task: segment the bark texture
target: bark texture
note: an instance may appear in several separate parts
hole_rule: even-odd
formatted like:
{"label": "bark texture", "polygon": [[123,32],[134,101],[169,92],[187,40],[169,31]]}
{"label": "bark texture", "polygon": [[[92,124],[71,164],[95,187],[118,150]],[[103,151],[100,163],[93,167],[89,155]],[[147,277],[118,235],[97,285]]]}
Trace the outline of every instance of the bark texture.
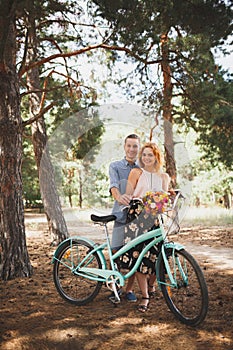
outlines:
{"label": "bark texture", "polygon": [[[48,141],[44,116],[42,116],[33,122],[31,127],[32,133],[32,140],[40,183],[40,189],[46,215],[48,222],[49,230],[51,234],[51,243],[56,244],[67,238],[68,232],[56,186],[53,168],[50,158],[49,151],[46,147],[47,141]],[[40,114],[43,107],[40,85],[39,68],[35,67],[27,72],[27,85],[30,92],[29,105],[30,103],[30,117],[33,118]],[[27,57],[28,63],[36,61],[38,57],[37,52],[37,41],[33,11],[29,17],[29,33],[28,37],[29,45],[28,53]],[[43,165],[41,168],[42,162],[42,156],[43,158]]]}
{"label": "bark texture", "polygon": [[171,69],[169,64],[169,60],[168,39],[167,34],[163,34],[161,38],[161,43],[162,61],[161,66],[162,68],[164,85],[163,86],[163,107],[164,133],[165,156],[166,170],[169,175],[170,175],[171,179],[171,184],[173,188],[176,188],[176,178],[177,176],[174,149],[173,132],[173,126],[172,103],[172,93],[173,87],[171,79]]}
{"label": "bark texture", "polygon": [[1,4],[0,27],[0,32],[4,37],[4,44],[0,48],[0,141],[0,240],[0,260],[1,264],[0,269],[2,279],[6,280],[21,277],[30,276],[32,273],[32,268],[27,250],[24,221],[23,194],[21,173],[22,153],[22,123],[20,115],[20,106],[19,83],[15,68],[15,55],[16,51],[15,46],[15,32],[14,19],[11,15],[10,3]]}

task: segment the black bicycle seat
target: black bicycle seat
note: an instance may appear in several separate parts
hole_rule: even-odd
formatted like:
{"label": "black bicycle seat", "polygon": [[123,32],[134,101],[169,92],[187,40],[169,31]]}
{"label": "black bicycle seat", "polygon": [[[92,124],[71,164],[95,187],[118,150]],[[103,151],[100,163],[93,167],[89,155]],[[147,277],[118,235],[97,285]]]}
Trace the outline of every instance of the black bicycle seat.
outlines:
{"label": "black bicycle seat", "polygon": [[116,220],[116,216],[111,214],[109,215],[102,216],[98,216],[94,214],[91,214],[91,220],[95,222],[108,223],[108,222]]}

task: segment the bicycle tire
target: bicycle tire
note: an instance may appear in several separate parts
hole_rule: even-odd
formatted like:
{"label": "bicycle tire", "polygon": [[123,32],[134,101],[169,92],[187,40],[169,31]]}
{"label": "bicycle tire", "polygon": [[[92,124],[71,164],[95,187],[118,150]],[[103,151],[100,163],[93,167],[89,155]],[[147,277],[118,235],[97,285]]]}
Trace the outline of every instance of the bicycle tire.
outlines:
{"label": "bicycle tire", "polygon": [[[185,249],[177,250],[167,249],[166,253],[171,271],[173,276],[177,280],[178,287],[176,288],[169,286],[170,281],[168,277],[163,259],[160,259],[159,274],[159,281],[161,281],[161,290],[167,304],[172,313],[183,323],[192,327],[199,325],[206,317],[208,309],[208,291],[206,282],[202,271],[196,260]],[[188,278],[188,282],[185,282],[175,260],[179,261],[185,274]]]}
{"label": "bicycle tire", "polygon": [[[90,244],[82,240],[72,240],[72,245],[70,241],[65,242],[58,251],[56,258],[54,262],[53,271],[53,277],[56,288],[61,297],[70,303],[80,306],[85,305],[93,300],[98,294],[102,286],[102,282],[98,281],[94,281],[84,277],[78,275],[72,272],[72,266],[76,266],[93,248]],[[97,253],[93,253],[85,264],[85,267],[97,268],[101,268],[101,262],[99,257]]]}

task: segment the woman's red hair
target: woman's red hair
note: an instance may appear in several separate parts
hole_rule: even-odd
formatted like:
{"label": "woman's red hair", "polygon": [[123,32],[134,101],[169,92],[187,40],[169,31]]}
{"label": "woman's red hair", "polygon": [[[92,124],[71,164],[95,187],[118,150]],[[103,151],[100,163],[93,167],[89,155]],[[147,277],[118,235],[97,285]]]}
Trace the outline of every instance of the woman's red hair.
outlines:
{"label": "woman's red hair", "polygon": [[163,165],[164,161],[162,154],[160,150],[156,144],[152,142],[146,142],[141,148],[139,152],[139,162],[141,167],[143,167],[143,164],[141,158],[142,158],[142,154],[145,148],[150,148],[155,156],[157,161],[156,168],[157,171],[161,169]]}

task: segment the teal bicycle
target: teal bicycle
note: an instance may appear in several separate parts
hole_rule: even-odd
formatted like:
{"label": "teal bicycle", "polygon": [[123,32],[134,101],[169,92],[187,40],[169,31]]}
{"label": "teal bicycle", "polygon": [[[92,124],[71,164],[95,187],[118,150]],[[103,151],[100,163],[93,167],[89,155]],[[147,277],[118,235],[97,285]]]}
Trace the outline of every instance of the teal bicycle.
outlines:
{"label": "teal bicycle", "polygon": [[[190,326],[197,326],[205,319],[208,309],[208,291],[205,279],[202,271],[196,260],[185,249],[182,245],[168,240],[169,234],[174,232],[175,226],[175,233],[179,233],[179,216],[180,204],[184,198],[179,190],[177,191],[175,200],[170,211],[164,214],[158,215],[159,226],[137,237],[130,241],[114,254],[112,253],[108,228],[107,224],[117,218],[113,215],[99,216],[95,215],[91,215],[92,222],[103,225],[106,237],[104,244],[99,244],[87,238],[75,236],[67,239],[60,243],[55,252],[53,258],[53,277],[56,288],[61,297],[67,301],[78,306],[82,306],[92,301],[98,295],[104,283],[115,295],[115,302],[120,302],[120,297],[118,293],[119,288],[125,285],[125,281],[136,272],[138,267],[146,253],[153,247],[156,249],[156,278],[158,286],[162,293],[169,308],[174,315],[183,323]],[[131,270],[122,272],[118,267],[120,258],[131,249],[143,242],[143,248],[135,264]],[[168,223],[165,223],[164,215],[168,216]]]}

